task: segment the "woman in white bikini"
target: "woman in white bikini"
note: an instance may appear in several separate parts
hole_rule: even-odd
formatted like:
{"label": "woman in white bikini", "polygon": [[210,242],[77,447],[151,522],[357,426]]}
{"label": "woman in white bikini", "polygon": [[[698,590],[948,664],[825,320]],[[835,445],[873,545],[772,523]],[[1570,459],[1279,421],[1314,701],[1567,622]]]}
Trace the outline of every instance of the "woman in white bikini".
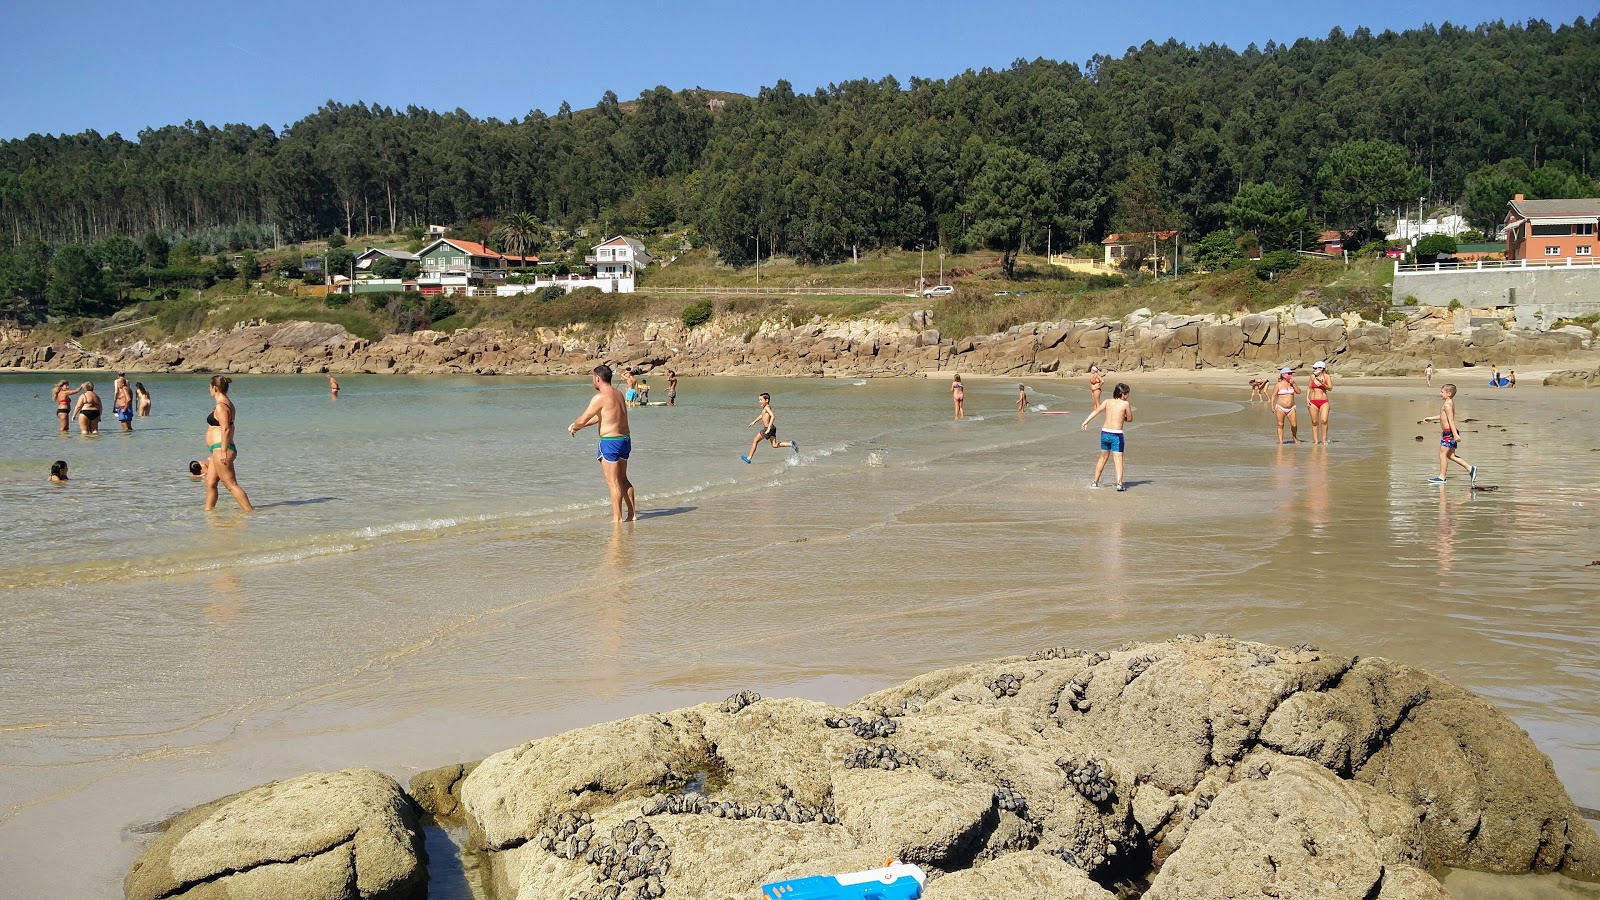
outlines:
{"label": "woman in white bikini", "polygon": [[1295,396],[1301,391],[1294,380],[1293,369],[1283,368],[1280,372],[1280,378],[1276,386],[1272,403],[1276,421],[1278,443],[1282,445],[1285,420],[1287,419],[1291,432],[1292,442],[1299,443],[1298,438]]}

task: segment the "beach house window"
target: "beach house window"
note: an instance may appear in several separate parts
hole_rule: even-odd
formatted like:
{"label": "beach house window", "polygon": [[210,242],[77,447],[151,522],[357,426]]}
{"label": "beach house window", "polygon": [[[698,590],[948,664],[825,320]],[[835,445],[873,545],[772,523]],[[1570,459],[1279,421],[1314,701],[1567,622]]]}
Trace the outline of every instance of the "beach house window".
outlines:
{"label": "beach house window", "polygon": [[1575,234],[1582,236],[1590,236],[1596,233],[1596,223],[1582,223],[1575,226]]}
{"label": "beach house window", "polygon": [[1573,226],[1569,224],[1552,224],[1540,225],[1536,224],[1532,226],[1532,234],[1535,236],[1566,236],[1572,234],[1572,230]]}
{"label": "beach house window", "polygon": [[1590,256],[1592,251],[1591,245],[1579,245],[1576,249],[1576,254],[1579,256]]}
{"label": "beach house window", "polygon": [[1547,256],[1558,256],[1560,252],[1560,248],[1557,246],[1551,245],[1544,248],[1544,254]]}

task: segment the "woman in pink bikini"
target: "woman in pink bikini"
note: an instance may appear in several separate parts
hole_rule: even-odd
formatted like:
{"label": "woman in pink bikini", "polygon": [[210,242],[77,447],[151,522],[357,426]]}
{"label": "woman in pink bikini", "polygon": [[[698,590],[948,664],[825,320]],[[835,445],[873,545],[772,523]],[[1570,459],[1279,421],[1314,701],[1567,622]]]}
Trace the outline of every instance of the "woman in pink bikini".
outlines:
{"label": "woman in pink bikini", "polygon": [[1280,378],[1276,385],[1272,400],[1272,404],[1276,419],[1278,443],[1282,445],[1285,420],[1287,420],[1291,430],[1292,442],[1299,444],[1298,438],[1295,397],[1300,391],[1294,380],[1292,368],[1283,368],[1280,372]]}
{"label": "woman in pink bikini", "polygon": [[1309,415],[1313,432],[1313,444],[1328,444],[1329,393],[1332,389],[1331,378],[1326,371],[1326,364],[1323,360],[1313,364],[1313,370],[1308,387]]}
{"label": "woman in pink bikini", "polygon": [[964,386],[961,380],[961,376],[957,373],[954,378],[951,388],[954,406],[954,418],[959,419],[964,418]]}

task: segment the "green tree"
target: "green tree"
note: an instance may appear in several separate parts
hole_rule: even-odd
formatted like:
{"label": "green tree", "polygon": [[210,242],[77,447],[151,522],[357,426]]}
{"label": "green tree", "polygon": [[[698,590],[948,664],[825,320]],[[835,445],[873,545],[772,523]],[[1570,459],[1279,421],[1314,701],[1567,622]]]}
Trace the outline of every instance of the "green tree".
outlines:
{"label": "green tree", "polygon": [[544,230],[537,218],[526,212],[515,212],[505,216],[494,230],[493,238],[503,252],[512,255],[525,257],[538,250],[544,239]]}
{"label": "green tree", "polygon": [[1508,202],[1518,193],[1528,194],[1533,193],[1528,185],[1529,169],[1519,158],[1477,168],[1466,178],[1466,216],[1470,222],[1491,234],[1505,221]]}
{"label": "green tree", "polygon": [[71,317],[91,315],[98,312],[104,297],[104,289],[99,268],[86,250],[78,244],[68,244],[57,248],[51,261],[51,275],[47,291],[48,310],[53,316]]}
{"label": "green tree", "polygon": [[1230,264],[1242,257],[1234,235],[1227,230],[1216,230],[1209,233],[1190,248],[1196,264],[1203,268],[1214,271],[1225,269]]}
{"label": "green tree", "polygon": [[47,313],[47,290],[49,282],[49,249],[43,242],[33,241],[14,247],[0,249],[0,317],[27,324],[41,321]]}
{"label": "green tree", "polygon": [[1596,196],[1596,185],[1594,180],[1580,174],[1570,164],[1564,162],[1548,163],[1531,172],[1528,181],[1531,197],[1541,199],[1587,198]]}
{"label": "green tree", "polygon": [[277,265],[277,275],[286,278],[296,278],[300,277],[304,261],[303,255],[299,253],[292,253]]}
{"label": "green tree", "polygon": [[119,302],[127,298],[145,258],[145,253],[139,244],[124,236],[114,235],[99,242],[92,250],[92,255],[103,271],[105,285]]}
{"label": "green tree", "polygon": [[1242,185],[1227,209],[1227,216],[1230,226],[1239,232],[1252,231],[1256,233],[1264,250],[1289,249],[1302,250],[1305,243],[1315,238],[1318,233],[1310,220],[1305,207],[1288,191],[1273,182]]}
{"label": "green tree", "polygon": [[241,254],[239,266],[240,276],[247,281],[258,279],[262,273],[262,267],[256,255],[252,250],[246,249]]}
{"label": "green tree", "polygon": [[710,321],[714,312],[712,305],[708,300],[701,300],[686,306],[681,312],[680,316],[683,326],[691,329]]}
{"label": "green tree", "polygon": [[355,257],[354,253],[347,249],[334,249],[327,252],[324,257],[324,269],[331,284],[335,274],[348,278],[351,274],[351,267]]}
{"label": "green tree", "polygon": [[1359,223],[1361,239],[1368,239],[1377,233],[1375,225],[1378,210],[1391,208],[1397,203],[1418,195],[1425,183],[1418,172],[1409,162],[1404,148],[1382,140],[1356,140],[1343,143],[1333,150],[1318,172],[1324,203],[1342,216],[1345,221]]}
{"label": "green tree", "polygon": [[1015,262],[1024,235],[1050,211],[1049,198],[1052,181],[1050,168],[1043,160],[1009,147],[991,149],[970,189],[966,210],[971,223],[967,229],[973,240],[1002,250],[1002,274],[1008,279],[1015,278]]}
{"label": "green tree", "polygon": [[375,277],[383,279],[394,279],[401,278],[406,265],[401,260],[387,256],[380,256],[371,264],[370,271]]}
{"label": "green tree", "polygon": [[219,281],[232,279],[238,277],[238,271],[229,255],[225,252],[217,254],[211,263],[210,270],[212,277]]}
{"label": "green tree", "polygon": [[410,261],[405,264],[402,270],[400,277],[406,281],[416,281],[420,276],[422,270],[420,261]]}
{"label": "green tree", "polygon": [[154,269],[166,268],[169,260],[170,246],[164,237],[159,232],[150,232],[145,235],[142,242],[142,247],[145,265]]}
{"label": "green tree", "polygon": [[197,268],[201,262],[201,254],[197,245],[192,241],[185,239],[172,246],[168,259],[168,267],[182,269],[188,269]]}
{"label": "green tree", "polygon": [[331,249],[337,249],[345,247],[347,242],[345,235],[339,231],[334,231],[327,240],[327,246]]}

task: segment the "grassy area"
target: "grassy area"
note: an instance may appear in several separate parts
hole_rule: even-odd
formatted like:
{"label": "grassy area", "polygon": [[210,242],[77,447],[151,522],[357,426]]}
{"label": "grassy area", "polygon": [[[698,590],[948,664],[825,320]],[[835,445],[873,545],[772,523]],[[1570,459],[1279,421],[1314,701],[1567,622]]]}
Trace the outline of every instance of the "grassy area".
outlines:
{"label": "grassy area", "polygon": [[[1363,261],[1346,267],[1338,261],[1311,260],[1273,281],[1263,281],[1248,267],[1236,271],[1128,281],[1088,276],[1045,265],[1041,257],[1023,257],[1014,279],[1003,279],[988,253],[949,257],[957,293],[934,300],[900,295],[839,295],[806,293],[810,287],[865,285],[862,281],[916,280],[917,253],[878,253],[860,263],[812,267],[774,264],[772,281],[789,281],[794,292],[784,295],[727,295],[659,294],[648,291],[668,274],[690,286],[754,287],[754,269],[728,270],[697,251],[686,256],[690,263],[651,272],[641,294],[606,295],[592,288],[546,302],[531,296],[454,299],[455,313],[432,324],[440,330],[482,326],[510,329],[565,329],[581,325],[604,329],[626,322],[677,321],[685,307],[705,298],[721,319],[739,318],[747,331],[766,321],[788,328],[820,319],[872,318],[891,322],[916,309],[934,308],[939,329],[949,336],[995,333],[1025,322],[1120,317],[1140,307],[1180,314],[1233,313],[1286,305],[1307,294],[1331,315],[1354,310],[1376,321],[1388,311],[1388,261]],[[77,323],[77,334],[108,325],[151,317],[150,321],[79,339],[87,347],[107,349],[139,340],[157,344],[182,339],[210,329],[228,330],[241,322],[298,320],[337,323],[357,337],[375,341],[396,328],[395,317],[385,309],[391,297],[360,294],[345,305],[330,306],[320,298],[294,296],[287,282],[273,281],[243,290],[237,282],[222,283],[204,292],[188,291],[173,299],[145,299],[101,323]],[[61,326],[41,329],[42,339],[58,341],[74,333]],[[763,274],[762,287],[777,287]]]}

